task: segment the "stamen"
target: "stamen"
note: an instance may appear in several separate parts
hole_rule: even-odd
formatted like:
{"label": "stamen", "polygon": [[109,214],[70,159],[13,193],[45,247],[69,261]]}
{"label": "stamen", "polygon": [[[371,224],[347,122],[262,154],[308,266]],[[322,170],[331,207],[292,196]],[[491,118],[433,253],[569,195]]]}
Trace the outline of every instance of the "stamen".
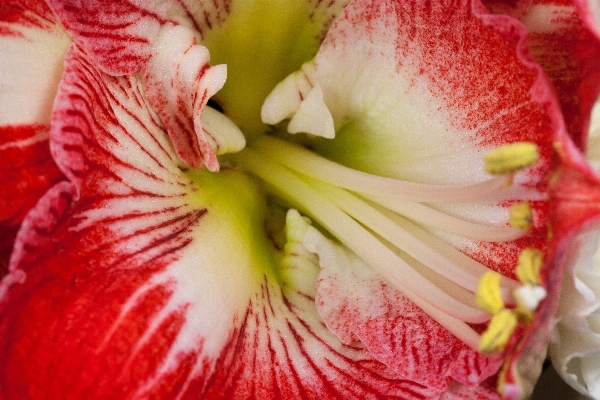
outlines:
{"label": "stamen", "polygon": [[481,323],[487,321],[489,317],[481,310],[464,305],[424,278],[355,221],[310,186],[288,170],[251,149],[248,148],[234,156],[242,165],[267,183],[273,192],[307,213],[357,255],[381,274],[411,300],[422,299],[418,303],[428,303],[437,310],[432,317],[441,323],[440,313],[470,323]]}
{"label": "stamen", "polygon": [[311,183],[317,190],[350,216],[381,236],[399,249],[406,253],[437,273],[473,293],[476,289],[481,275],[471,274],[465,269],[431,248],[427,242],[421,241],[415,236],[403,229],[356,197],[344,190],[316,181]]}
{"label": "stamen", "polygon": [[524,232],[520,229],[505,227],[497,227],[484,225],[464,220],[447,214],[417,202],[372,195],[364,195],[364,197],[391,210],[412,220],[429,226],[438,229],[464,237],[476,240],[499,242],[515,240],[523,236]]}
{"label": "stamen", "polygon": [[288,130],[291,134],[302,132],[317,136],[323,137],[329,139],[333,139],[335,135],[334,123],[333,118],[323,99],[323,92],[318,82],[308,94],[306,98],[301,103],[297,111],[288,124]]}
{"label": "stamen", "polygon": [[[254,138],[250,148],[232,156],[232,160],[265,182],[266,189],[307,214],[418,306],[465,343],[486,353],[502,351],[518,323],[517,313],[519,309],[530,310],[535,302],[534,296],[525,293],[526,299],[516,299],[518,282],[495,273],[411,221],[467,238],[497,242],[514,240],[522,236],[531,223],[531,210],[527,202],[511,206],[511,227],[490,226],[463,220],[421,203],[432,202],[465,201],[484,197],[504,189],[511,181],[513,172],[535,162],[537,151],[535,145],[523,143],[500,148],[487,157],[491,170],[503,174],[488,181],[472,185],[430,185],[383,177],[351,169],[329,160],[302,147],[264,135]],[[481,337],[467,324],[478,324],[490,321],[490,313],[493,317],[486,331]],[[299,247],[304,230],[293,233]],[[509,310],[504,307],[513,307],[517,303],[517,310]],[[291,254],[296,250],[289,248],[285,252]]]}
{"label": "stamen", "polygon": [[207,105],[203,110],[201,118],[203,133],[207,141],[215,153],[215,154],[220,155],[228,153],[234,153],[242,150],[246,144],[245,136],[238,127],[238,126],[222,113]]}
{"label": "stamen", "polygon": [[510,174],[534,164],[539,158],[539,152],[536,144],[529,142],[520,142],[501,146],[485,155],[486,167],[486,171],[493,174]]}
{"label": "stamen", "polygon": [[[456,249],[430,232],[414,224],[405,218],[386,209],[373,205],[377,210],[398,225],[422,242],[427,244],[433,251],[444,255],[444,257],[450,260],[455,264],[460,266],[471,275],[481,277],[490,270],[489,268]],[[519,282],[510,278],[503,276],[501,283],[501,288],[503,300],[508,304],[512,305],[514,301],[511,291],[520,286]]]}
{"label": "stamen", "polygon": [[527,323],[533,320],[533,313],[537,308],[540,302],[546,297],[547,293],[545,289],[540,285],[541,281],[540,274],[541,267],[543,263],[543,253],[537,249],[529,248],[523,250],[519,256],[517,263],[516,274],[518,278],[524,285],[514,290],[513,294],[517,302],[517,306],[515,310],[520,319]]}
{"label": "stamen", "polygon": [[411,182],[378,176],[349,168],[327,159],[299,146],[265,135],[263,135],[252,142],[252,147],[256,150],[284,165],[303,174],[330,184],[360,193],[388,197],[404,200],[424,202],[441,202],[464,201],[482,198],[502,190],[510,183],[511,177],[502,175],[486,181],[470,185],[435,185]]}
{"label": "stamen", "polygon": [[292,118],[293,116],[300,107],[302,100],[306,98],[313,87],[314,76],[315,72],[315,63],[314,59],[304,63],[300,69],[294,72],[289,75],[275,87],[265,100],[261,109],[261,119],[263,123],[273,125],[277,124],[285,119]]}
{"label": "stamen", "polygon": [[546,297],[547,293],[543,287],[539,285],[534,286],[524,285],[514,291],[514,296],[517,301],[517,306],[515,310],[520,320],[528,323],[532,321],[534,316],[533,312],[536,310],[540,302]]}

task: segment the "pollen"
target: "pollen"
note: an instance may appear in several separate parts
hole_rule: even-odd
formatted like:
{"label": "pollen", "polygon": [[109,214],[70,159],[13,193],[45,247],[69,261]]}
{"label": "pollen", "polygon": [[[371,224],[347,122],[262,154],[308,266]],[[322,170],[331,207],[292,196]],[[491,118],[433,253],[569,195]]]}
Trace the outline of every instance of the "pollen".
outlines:
{"label": "pollen", "polygon": [[518,321],[516,314],[512,311],[505,308],[493,316],[485,332],[481,336],[479,347],[479,351],[484,354],[489,354],[502,352],[505,348],[512,334],[517,327]]}
{"label": "pollen", "polygon": [[501,285],[502,276],[496,272],[490,271],[485,273],[479,282],[476,292],[476,302],[479,307],[490,314],[497,314],[503,309],[504,305],[502,298],[500,283]]}
{"label": "pollen", "polygon": [[536,144],[529,142],[521,142],[517,143],[501,146],[485,155],[486,171],[492,174],[509,174],[530,166],[537,162],[539,158],[539,152]]}
{"label": "pollen", "polygon": [[522,251],[518,258],[516,270],[516,274],[519,280],[526,285],[534,286],[540,284],[540,270],[543,263],[543,253],[537,249],[529,248]]}
{"label": "pollen", "polygon": [[513,227],[525,230],[527,230],[531,227],[532,223],[532,212],[529,203],[525,202],[521,202],[511,206],[509,212],[509,224]]}

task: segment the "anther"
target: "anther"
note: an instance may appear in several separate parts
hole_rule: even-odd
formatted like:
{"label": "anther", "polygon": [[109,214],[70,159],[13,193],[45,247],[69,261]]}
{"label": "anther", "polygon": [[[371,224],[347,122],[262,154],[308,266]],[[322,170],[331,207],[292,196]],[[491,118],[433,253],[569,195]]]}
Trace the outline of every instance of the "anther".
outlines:
{"label": "anther", "polygon": [[485,354],[499,353],[503,351],[508,343],[512,334],[518,325],[518,320],[516,314],[512,311],[507,309],[503,309],[492,317],[487,329],[481,336],[479,347],[479,351]]}
{"label": "anther", "polygon": [[539,152],[536,144],[529,142],[520,142],[501,146],[485,155],[486,171],[492,174],[509,174],[530,166],[534,164],[539,158]]}
{"label": "anther", "polygon": [[479,282],[476,292],[476,301],[477,305],[490,314],[497,314],[504,306],[500,285],[501,284],[502,276],[496,272],[490,271],[485,273]]}
{"label": "anther", "polygon": [[532,223],[532,212],[529,203],[525,202],[523,202],[512,205],[509,210],[509,224],[513,227],[522,229],[527,230],[531,227]]}
{"label": "anther", "polygon": [[529,248],[523,250],[520,254],[518,258],[516,270],[516,274],[519,280],[526,285],[534,286],[540,284],[540,269],[543,263],[543,253],[537,249]]}

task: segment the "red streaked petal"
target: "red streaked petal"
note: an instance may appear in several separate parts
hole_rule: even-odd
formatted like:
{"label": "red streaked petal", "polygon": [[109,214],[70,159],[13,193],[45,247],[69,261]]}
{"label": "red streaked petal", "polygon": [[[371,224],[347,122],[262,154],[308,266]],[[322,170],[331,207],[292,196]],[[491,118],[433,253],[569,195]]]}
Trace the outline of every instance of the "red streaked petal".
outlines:
{"label": "red streaked petal", "polygon": [[50,114],[62,68],[64,54],[70,42],[70,38],[60,26],[44,2],[31,0],[27,1],[4,1],[0,10],[0,103],[0,185],[3,189],[0,201],[0,277],[7,271],[8,261],[16,233],[25,214],[50,187],[63,177],[50,156],[48,141]]}
{"label": "red streaked petal", "polygon": [[[280,278],[291,284],[283,289],[271,273],[263,273],[261,250],[269,243],[261,223],[260,207],[248,179],[232,169],[215,174],[181,171],[176,164],[177,158],[158,119],[143,99],[140,83],[134,75],[117,78],[102,74],[76,45],[69,51],[53,119],[51,141],[57,162],[70,180],[53,187],[28,215],[18,238],[10,273],[0,285],[0,396],[11,398],[105,399],[110,398],[279,398],[379,398],[383,396],[431,399],[433,390],[410,381],[397,379],[392,371],[370,357],[362,346],[342,346],[319,319],[310,292],[298,291],[283,271]],[[237,206],[244,198],[235,195],[230,200],[242,215],[232,215],[226,203],[210,200],[211,188],[208,181],[197,190],[189,175],[219,179],[217,188],[226,183],[253,201]],[[316,268],[308,269],[309,280],[315,282]],[[255,224],[248,233],[243,226]]]}
{"label": "red streaked petal", "polygon": [[[184,359],[198,353],[202,347],[201,332],[190,331],[186,311],[191,308],[188,292],[177,292],[182,284],[177,262],[192,241],[191,233],[207,211],[189,204],[190,182],[175,163],[176,157],[155,114],[149,111],[136,77],[113,78],[99,72],[75,46],[69,54],[53,117],[52,143],[57,162],[71,181],[54,187],[27,217],[15,245],[10,274],[3,282],[2,335],[2,365],[12,367],[1,375],[9,379],[0,385],[6,397],[59,398],[119,398],[133,395],[154,379],[165,378],[171,368],[178,368]],[[200,291],[200,298],[211,292]],[[217,313],[216,318],[228,318]]]}
{"label": "red streaked petal", "polygon": [[509,243],[473,243],[471,239],[449,238],[452,244],[491,268],[511,276],[519,253],[526,245],[543,249],[546,241],[546,192],[551,164],[552,138],[564,125],[550,87],[538,65],[532,62],[524,47],[527,32],[516,21],[504,16],[487,15],[480,5],[464,1],[460,6],[448,3],[352,3],[332,26],[316,58],[315,78],[323,89],[324,98],[334,118],[337,132],[335,140],[315,139],[310,143],[319,153],[348,166],[380,175],[413,181],[441,184],[459,184],[480,182],[490,178],[484,169],[484,153],[498,146],[519,141],[530,141],[538,145],[542,157],[534,166],[516,174],[512,188],[480,201],[432,205],[451,215],[489,225],[504,224],[509,206],[520,201],[531,201],[534,206],[534,229],[525,239]]}
{"label": "red streaked petal", "polygon": [[[600,56],[599,34],[594,32],[596,25],[591,7],[585,1],[573,0],[535,0],[533,1],[522,1],[520,7],[526,6],[526,11],[516,15],[528,29],[528,47],[552,82],[558,96],[568,131],[579,148],[585,150],[587,146],[587,132],[589,128],[591,109],[600,91],[600,66],[597,61]],[[493,7],[496,2],[484,1],[484,3],[497,12],[506,12],[503,8]]]}
{"label": "red streaked petal", "polygon": [[0,185],[3,189],[0,199],[0,277],[7,271],[9,257],[18,228],[29,209],[35,205],[38,200],[46,191],[63,177],[50,155],[48,138],[49,127],[42,125],[32,124],[34,125],[0,126]]}
{"label": "red streaked petal", "polygon": [[208,101],[223,85],[226,79],[226,67],[223,65],[208,67],[209,57],[208,50],[202,46],[196,45],[193,31],[182,27],[164,27],[160,32],[156,43],[152,49],[152,56],[142,70],[142,76],[146,86],[146,93],[148,100],[160,116],[170,136],[179,157],[193,168],[200,169],[205,165],[210,171],[218,172],[219,164],[216,155],[202,129],[201,118],[202,112]]}
{"label": "red streaked petal", "polygon": [[75,40],[99,66],[104,72],[117,76],[141,71],[146,88],[148,100],[162,120],[169,133],[179,157],[190,166],[199,169],[206,165],[209,170],[216,171],[219,167],[215,154],[204,134],[201,124],[201,115],[208,99],[222,87],[226,77],[224,66],[208,67],[209,56],[205,48],[196,44],[194,32],[185,26],[193,25],[188,7],[182,3],[178,5],[162,2],[152,2],[140,5],[125,0],[111,3],[93,1],[83,4],[55,1],[49,2],[53,10],[69,32],[74,35]]}
{"label": "red streaked petal", "polygon": [[[292,290],[283,293],[279,287],[264,283],[262,290],[252,300],[252,304],[239,327],[228,340],[227,347],[217,357],[214,374],[204,381],[200,379],[190,387],[189,394],[200,393],[201,398],[213,399],[232,398],[273,399],[288,398],[319,399],[360,398],[371,399],[383,397],[421,399],[435,398],[435,391],[411,381],[395,379],[393,372],[372,359],[362,346],[342,346],[335,337],[329,332],[318,318],[314,306],[314,299]],[[195,388],[204,388],[195,392]]]}

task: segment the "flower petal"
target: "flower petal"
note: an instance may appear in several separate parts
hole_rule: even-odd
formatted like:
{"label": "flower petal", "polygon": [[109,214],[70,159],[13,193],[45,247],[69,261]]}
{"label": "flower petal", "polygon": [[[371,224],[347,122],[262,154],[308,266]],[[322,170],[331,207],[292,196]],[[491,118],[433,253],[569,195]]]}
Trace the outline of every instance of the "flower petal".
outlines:
{"label": "flower petal", "polygon": [[50,157],[48,142],[48,134],[51,109],[62,70],[62,59],[71,39],[57,22],[43,1],[4,1],[0,13],[0,115],[0,186],[4,189],[0,202],[0,277],[7,271],[8,259],[17,230],[26,213],[49,187],[61,179],[62,175]]}
{"label": "flower petal", "polygon": [[[206,46],[215,57],[214,62],[229,65],[228,83],[217,99],[225,112],[243,131],[252,134],[265,129],[259,118],[260,107],[265,97],[277,82],[315,53],[326,29],[348,0],[339,0],[328,2],[295,2],[292,7],[288,1],[271,2],[267,8],[261,1],[229,1],[199,2],[185,1],[168,3],[157,1],[140,3],[126,0],[110,3],[95,1],[80,3],[69,1],[52,0],[48,3],[66,28],[106,73],[117,75],[145,70],[144,83],[150,87],[163,87],[173,92],[172,80],[164,75],[164,61],[152,63],[150,69],[144,68],[158,53],[169,53],[162,45],[165,27],[179,25],[188,29],[190,34],[178,46],[193,48],[193,39]],[[218,74],[222,79],[203,78],[198,88],[198,80],[181,80],[179,69],[185,69],[188,77],[203,73],[206,65],[196,57],[201,50],[195,49],[195,56],[178,54],[176,59],[182,59],[183,65],[173,68],[169,64],[168,73],[178,75],[175,80],[176,92],[170,96],[158,98],[150,93],[149,98],[167,127],[179,155],[188,165],[196,167],[202,162],[212,170],[218,169],[217,161],[199,127],[203,101],[223,86],[224,71],[213,71],[213,77]],[[192,146],[194,155],[183,143],[195,141],[190,129],[195,129],[199,142],[197,146]],[[185,111],[183,116],[171,117],[170,110]],[[178,128],[182,120],[184,129]]]}
{"label": "flower petal", "polygon": [[227,74],[225,65],[208,67],[209,57],[208,50],[202,46],[196,45],[193,32],[186,28],[178,26],[165,26],[159,32],[156,42],[152,47],[152,56],[142,69],[142,77],[146,86],[146,94],[149,102],[160,116],[170,136],[178,155],[190,166],[201,170],[204,164],[212,172],[219,171],[219,164],[215,153],[216,149],[212,147],[202,127],[201,119],[204,108],[209,100],[225,83]]}
{"label": "flower petal", "polygon": [[[490,267],[511,276],[519,251],[526,246],[543,248],[545,240],[545,193],[550,166],[551,140],[554,132],[562,127],[557,107],[547,105],[552,94],[539,69],[521,47],[527,33],[514,21],[504,17],[490,16],[467,0],[461,4],[425,3],[368,2],[352,2],[332,27],[317,55],[315,69],[304,67],[297,84],[285,84],[290,96],[302,98],[308,91],[302,77],[319,84],[334,120],[336,135],[334,140],[315,138],[310,140],[310,147],[322,155],[347,166],[378,175],[432,184],[472,184],[490,179],[484,168],[484,154],[498,146],[519,141],[531,141],[539,147],[541,158],[535,166],[516,173],[511,189],[477,201],[432,204],[434,208],[466,220],[497,226],[506,223],[509,206],[518,201],[530,201],[534,211],[532,235],[521,241],[499,244],[449,238],[453,244]],[[282,119],[288,111],[280,110]]]}
{"label": "flower petal", "polygon": [[111,77],[101,73],[77,45],[67,54],[65,72],[53,116],[51,138],[54,155],[70,181],[54,186],[28,215],[17,240],[10,273],[0,285],[0,395],[7,398],[230,398],[379,398],[383,396],[430,398],[435,394],[429,387],[397,378],[391,370],[373,359],[362,346],[343,346],[320,321],[313,302],[317,267],[302,260],[289,261],[281,271],[270,241],[263,230],[264,208],[262,194],[248,178],[233,169],[214,174],[177,167],[177,157],[159,120],[144,99],[142,87],[135,75]]}
{"label": "flower petal", "polygon": [[334,244],[310,226],[302,242],[309,251],[318,254],[322,270],[317,281],[317,309],[328,327],[347,345],[360,341],[374,357],[402,377],[430,388],[440,394],[450,390],[453,382],[475,387],[497,372],[503,361],[499,356],[488,357],[470,348],[437,323],[398,290],[386,284],[384,280],[355,255],[348,250]]}
{"label": "flower petal", "polygon": [[98,64],[103,71],[116,76],[141,71],[149,101],[165,124],[179,157],[190,166],[199,169],[205,166],[213,172],[219,169],[218,161],[201,125],[202,112],[209,98],[221,88],[226,78],[225,66],[208,67],[209,56],[205,48],[197,45],[194,31],[184,25],[192,23],[187,5],[172,6],[163,2],[151,2],[142,6],[125,1],[107,3],[94,1],[83,4],[57,1],[49,1],[50,6],[66,28]]}
{"label": "flower petal", "polygon": [[[503,144],[525,141],[536,143],[541,155],[539,163],[516,174],[513,187],[498,196],[489,196],[479,202],[466,201],[432,206],[467,220],[482,221],[490,225],[500,224],[508,218],[502,216],[515,201],[528,200],[533,210],[533,231],[519,240],[499,243],[477,241],[440,234],[447,241],[481,263],[506,275],[513,276],[519,253],[526,247],[546,250],[547,193],[553,140],[563,140],[566,132],[558,104],[540,66],[534,63],[525,46],[527,31],[511,17],[487,15],[476,2],[383,2],[357,1],[350,4],[332,26],[316,58],[313,87],[316,81],[320,86],[335,123],[336,139],[310,138],[310,148],[342,164],[375,174],[414,181],[441,184],[476,183],[486,179],[483,164],[483,153]],[[557,305],[555,298],[543,303],[537,322],[523,330],[525,335],[516,334],[507,350],[519,378],[535,380],[540,373],[546,345],[550,339],[551,316]],[[336,296],[329,296],[332,306],[328,310],[339,309],[345,330],[339,336],[348,341],[356,334],[347,324],[353,325],[358,315],[369,315],[373,305],[363,305],[361,313],[350,308]],[[549,252],[543,275],[555,296],[560,285],[561,268],[554,252]],[[532,382],[519,382],[525,394],[532,390]],[[356,301],[351,289],[344,292],[349,304]],[[303,85],[286,85],[302,95]],[[330,326],[336,319],[324,317]],[[366,333],[372,327],[363,320]],[[378,338],[377,330],[373,328],[373,337]]]}
{"label": "flower petal", "polygon": [[[459,6],[441,3],[436,5],[365,2],[359,6],[346,8],[344,16],[334,24],[316,58],[315,78],[320,84],[336,125],[336,140],[317,140],[314,145],[318,152],[346,165],[375,174],[428,183],[463,183],[486,179],[482,154],[502,144],[518,141],[531,141],[539,145],[547,164],[551,126],[538,127],[537,123],[547,111],[530,93],[533,88],[544,85],[535,81],[538,73],[516,49],[516,41],[523,40],[524,31],[507,38],[505,32],[514,28],[505,18],[477,17],[483,11],[465,1]],[[361,152],[350,151],[360,144]],[[503,46],[496,42],[504,37]]]}
{"label": "flower petal", "polygon": [[560,291],[560,302],[556,316],[557,321],[554,335],[549,347],[549,355],[559,375],[572,387],[586,396],[599,397],[600,389],[597,384],[598,336],[600,331],[597,322],[600,289],[598,285],[598,236],[600,216],[600,179],[597,171],[592,168],[597,166],[598,143],[592,139],[598,134],[592,131],[590,137],[588,156],[591,165],[587,164],[579,152],[567,145],[560,153],[565,160],[564,165],[556,173],[556,183],[553,188],[553,203],[551,215],[558,234],[555,239],[557,250],[563,254],[559,260],[564,264],[565,272]]}
{"label": "flower petal", "polygon": [[[218,246],[223,237],[211,234],[228,225],[211,215],[214,210],[194,203],[192,180],[176,165],[177,157],[156,115],[149,109],[135,75],[119,78],[110,77],[98,71],[78,48],[74,46],[67,57],[67,63],[53,117],[52,144],[57,161],[70,180],[52,189],[28,216],[17,240],[10,274],[2,284],[2,358],[11,371],[2,371],[6,379],[0,386],[8,397],[59,398],[101,398],[139,396],[148,391],[180,391],[191,373],[202,367],[201,351],[214,354],[220,350],[234,326],[238,308],[242,313],[248,305],[248,288],[256,279],[247,267],[232,280],[223,275],[224,265],[245,265],[246,260],[236,252],[227,253],[236,243]],[[204,239],[194,241],[192,233]]]}
{"label": "flower petal", "polygon": [[[535,0],[519,2],[520,8],[526,10],[516,15],[528,29],[528,48],[551,80],[558,96],[568,130],[578,147],[585,150],[587,146],[587,133],[590,122],[590,113],[596,98],[600,92],[600,67],[597,62],[600,49],[598,32],[594,33],[596,25],[593,15],[593,2],[573,0],[569,1],[558,1]],[[503,12],[506,10],[495,8],[495,12]],[[484,1],[484,4],[493,3]]]}

